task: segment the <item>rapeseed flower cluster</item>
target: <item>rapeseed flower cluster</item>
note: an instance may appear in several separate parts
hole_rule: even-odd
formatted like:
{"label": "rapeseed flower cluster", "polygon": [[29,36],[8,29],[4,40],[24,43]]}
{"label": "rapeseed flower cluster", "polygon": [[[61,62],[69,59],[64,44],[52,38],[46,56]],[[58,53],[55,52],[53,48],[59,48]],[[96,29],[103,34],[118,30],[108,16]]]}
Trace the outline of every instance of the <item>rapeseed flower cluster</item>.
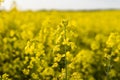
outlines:
{"label": "rapeseed flower cluster", "polygon": [[66,76],[68,80],[116,80],[120,79],[120,69],[119,71],[120,63],[120,24],[119,26],[120,18],[117,16],[120,16],[120,10],[113,11],[79,12],[74,12],[68,11],[64,12],[60,11],[26,11],[22,12],[15,8],[10,11],[6,12],[7,11],[0,11],[0,76],[1,80],[66,80]]}

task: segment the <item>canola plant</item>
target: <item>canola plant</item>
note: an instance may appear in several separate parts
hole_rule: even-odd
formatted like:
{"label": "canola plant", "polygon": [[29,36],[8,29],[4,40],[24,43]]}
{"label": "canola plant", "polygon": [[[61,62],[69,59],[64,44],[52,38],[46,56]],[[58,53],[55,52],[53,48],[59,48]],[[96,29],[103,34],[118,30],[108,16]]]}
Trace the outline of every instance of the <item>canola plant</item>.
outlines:
{"label": "canola plant", "polygon": [[24,11],[13,10],[9,11],[0,11],[0,76],[0,80],[119,80],[120,78],[120,36],[120,11],[118,10],[95,11],[53,11]]}

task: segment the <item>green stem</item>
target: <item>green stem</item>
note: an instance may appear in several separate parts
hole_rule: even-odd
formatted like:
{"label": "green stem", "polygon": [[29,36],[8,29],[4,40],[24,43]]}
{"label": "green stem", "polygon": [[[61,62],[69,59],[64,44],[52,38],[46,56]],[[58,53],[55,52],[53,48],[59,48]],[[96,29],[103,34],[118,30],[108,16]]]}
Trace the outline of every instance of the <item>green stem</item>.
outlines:
{"label": "green stem", "polygon": [[[69,80],[67,78],[67,73],[68,75],[67,70],[67,61],[66,56],[67,58],[66,53],[66,44],[64,48],[65,48],[65,65],[66,73],[65,80]],[[65,33],[64,36],[64,40],[66,40],[66,25],[64,25],[64,29]]]}

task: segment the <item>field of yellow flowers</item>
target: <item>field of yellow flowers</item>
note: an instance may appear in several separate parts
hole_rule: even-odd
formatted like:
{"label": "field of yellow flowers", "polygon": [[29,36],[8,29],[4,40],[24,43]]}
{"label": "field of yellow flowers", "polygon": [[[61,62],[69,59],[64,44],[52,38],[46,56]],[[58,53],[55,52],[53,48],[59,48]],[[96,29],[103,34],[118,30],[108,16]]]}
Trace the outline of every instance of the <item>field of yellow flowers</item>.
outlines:
{"label": "field of yellow flowers", "polygon": [[0,80],[119,80],[120,78],[120,23],[120,11],[118,10],[95,11],[54,11],[24,11],[12,10],[10,11],[0,11]]}

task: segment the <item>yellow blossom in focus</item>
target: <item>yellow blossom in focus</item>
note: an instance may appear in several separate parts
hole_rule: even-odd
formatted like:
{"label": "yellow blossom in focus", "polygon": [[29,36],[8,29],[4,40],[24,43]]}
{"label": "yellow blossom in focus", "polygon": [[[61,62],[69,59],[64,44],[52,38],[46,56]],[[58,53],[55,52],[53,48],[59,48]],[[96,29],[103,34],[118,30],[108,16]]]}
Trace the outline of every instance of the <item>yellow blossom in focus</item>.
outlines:
{"label": "yellow blossom in focus", "polygon": [[25,75],[29,75],[30,71],[29,69],[23,69],[23,71],[22,71]]}

